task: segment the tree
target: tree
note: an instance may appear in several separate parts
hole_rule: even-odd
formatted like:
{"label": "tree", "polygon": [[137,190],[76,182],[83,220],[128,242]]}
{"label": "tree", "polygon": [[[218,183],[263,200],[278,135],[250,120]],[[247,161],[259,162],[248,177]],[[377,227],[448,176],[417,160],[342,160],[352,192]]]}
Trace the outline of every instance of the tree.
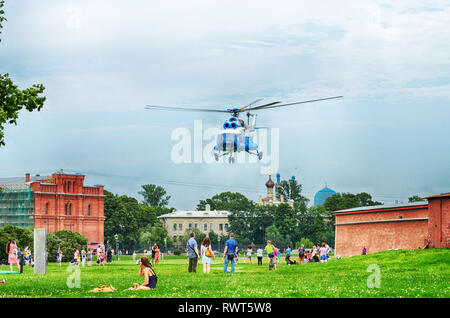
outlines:
{"label": "tree", "polygon": [[301,196],[302,189],[302,185],[298,183],[296,179],[288,179],[290,180],[285,180],[281,181],[279,185],[276,186],[276,196],[279,200],[281,195],[283,195],[285,201],[293,200],[295,202],[304,202],[306,203],[310,200],[302,195]]}
{"label": "tree", "polygon": [[8,239],[16,240],[17,245],[20,250],[23,250],[26,246],[33,247],[34,240],[33,236],[33,232],[31,228],[26,228],[10,225],[8,225],[0,229],[0,260],[7,260],[8,256],[5,249]]}
{"label": "tree", "polygon": [[149,206],[158,207],[165,207],[168,203],[171,197],[169,196],[165,196],[166,192],[164,188],[163,187],[152,184],[141,185],[143,191],[137,192],[144,197],[144,201],[143,202]]}
{"label": "tree", "polygon": [[324,206],[329,212],[332,212],[340,210],[353,208],[365,206],[382,205],[383,203],[375,201],[372,201],[372,197],[368,194],[363,192],[358,194],[346,193],[337,193],[330,197],[325,201]]}
{"label": "tree", "polygon": [[301,247],[302,244],[306,250],[313,247],[314,243],[310,240],[307,238],[301,238],[301,240],[300,241],[296,243],[295,248],[297,249]]}
{"label": "tree", "polygon": [[79,249],[80,252],[82,248],[88,249],[87,248],[88,239],[79,233],[67,230],[63,230],[53,233],[49,233],[47,237],[47,247],[48,259],[51,263],[56,261],[56,254],[58,250],[58,247],[60,247],[63,254],[63,261],[67,262],[73,260],[75,248]]}
{"label": "tree", "polygon": [[199,204],[197,206],[197,210],[205,210],[207,204],[209,204],[211,210],[225,210],[230,212],[243,211],[247,211],[253,209],[255,203],[242,194],[237,192],[236,193],[230,192],[225,192],[218,194],[209,199],[204,200],[200,200]]}
{"label": "tree", "polygon": [[118,233],[120,245],[125,249],[132,250],[138,242],[139,236],[138,225],[136,217],[132,210],[127,210],[126,205],[122,202],[120,197],[105,190],[104,209],[104,214],[105,218],[104,227],[104,231],[105,241],[111,243],[115,240],[114,236]]}
{"label": "tree", "polygon": [[408,202],[417,202],[425,200],[417,195],[414,195],[408,198]]}
{"label": "tree", "polygon": [[281,234],[278,229],[275,225],[270,225],[266,230],[266,239],[271,241],[276,247],[281,248],[287,246],[289,243]]}
{"label": "tree", "polygon": [[[4,124],[12,124],[17,125],[17,121],[20,110],[24,108],[30,112],[34,110],[40,111],[44,103],[46,98],[39,95],[44,92],[45,88],[42,84],[34,84],[32,87],[21,90],[13,82],[9,77],[9,73],[3,74],[5,75],[0,74],[0,147],[5,145],[4,138]],[[0,33],[1,35],[2,22],[7,20],[4,16],[4,10],[2,9],[4,5],[4,1],[0,1]]]}
{"label": "tree", "polygon": [[285,202],[284,204],[280,204],[276,207],[274,217],[274,224],[285,241],[288,241],[290,244],[290,237],[295,239],[298,235],[298,231],[299,227],[298,226],[299,220],[298,220],[296,211],[287,204]]}

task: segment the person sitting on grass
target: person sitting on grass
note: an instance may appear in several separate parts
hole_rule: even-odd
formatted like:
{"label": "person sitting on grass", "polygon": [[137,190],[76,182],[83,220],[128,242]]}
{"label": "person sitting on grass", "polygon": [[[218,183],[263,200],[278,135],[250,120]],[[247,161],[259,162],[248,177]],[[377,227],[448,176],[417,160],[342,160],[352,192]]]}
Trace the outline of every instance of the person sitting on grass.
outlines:
{"label": "person sitting on grass", "polygon": [[141,257],[140,262],[140,268],[139,275],[145,277],[144,283],[136,289],[148,290],[149,289],[155,289],[156,287],[157,281],[157,277],[155,272],[148,258],[146,257]]}

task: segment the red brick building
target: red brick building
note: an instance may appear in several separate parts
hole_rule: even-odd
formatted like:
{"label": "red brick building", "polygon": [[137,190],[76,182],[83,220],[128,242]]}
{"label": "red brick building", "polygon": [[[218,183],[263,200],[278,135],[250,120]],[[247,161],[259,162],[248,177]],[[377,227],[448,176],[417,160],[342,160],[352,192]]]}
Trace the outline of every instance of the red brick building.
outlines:
{"label": "red brick building", "polygon": [[450,193],[427,197],[427,201],[387,206],[388,205],[355,208],[345,210],[335,211],[336,223],[335,255],[346,256],[361,255],[362,250],[365,246],[368,254],[370,253],[392,249],[414,249],[423,248],[427,246],[433,248],[450,247]]}
{"label": "red brick building", "polygon": [[[2,184],[0,186],[5,189],[2,194],[2,213],[11,217],[2,219],[4,224],[24,224],[20,215],[25,211],[17,208],[21,203],[17,204],[18,200],[22,200],[30,206],[29,218],[34,218],[34,227],[47,229],[50,233],[65,229],[80,233],[88,238],[88,242],[96,242],[103,243],[104,231],[104,186],[98,185],[93,187],[84,185],[84,175],[59,172],[46,177],[25,175],[25,179],[19,180]],[[29,192],[27,197],[9,195],[10,191],[18,192],[22,190]],[[8,195],[10,199],[8,207]]]}

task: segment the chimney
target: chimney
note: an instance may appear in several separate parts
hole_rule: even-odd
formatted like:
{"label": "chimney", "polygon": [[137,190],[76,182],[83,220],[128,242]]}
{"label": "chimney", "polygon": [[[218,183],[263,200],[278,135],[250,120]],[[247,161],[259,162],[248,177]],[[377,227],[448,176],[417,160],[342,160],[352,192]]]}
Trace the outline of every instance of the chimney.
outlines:
{"label": "chimney", "polygon": [[26,173],[25,176],[25,182],[30,182],[30,173]]}

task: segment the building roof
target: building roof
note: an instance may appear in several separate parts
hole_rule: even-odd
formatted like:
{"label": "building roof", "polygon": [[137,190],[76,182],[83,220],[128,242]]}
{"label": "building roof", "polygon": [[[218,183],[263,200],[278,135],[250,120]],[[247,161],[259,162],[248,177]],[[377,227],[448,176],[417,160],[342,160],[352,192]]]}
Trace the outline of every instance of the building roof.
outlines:
{"label": "building roof", "polygon": [[435,198],[446,197],[450,197],[450,192],[448,193],[443,193],[439,195],[435,195],[427,197],[426,198],[426,199]]}
{"label": "building roof", "polygon": [[334,210],[333,214],[336,214],[348,212],[357,212],[361,211],[380,210],[391,209],[402,208],[415,207],[428,205],[428,201],[420,201],[416,202],[413,202],[400,204],[390,205],[384,205],[366,206],[354,208],[335,211]]}
{"label": "building roof", "polygon": [[320,204],[322,205],[325,203],[326,199],[337,193],[335,191],[325,186],[324,188],[316,192],[315,196],[314,197],[314,204],[315,206]]}
{"label": "building roof", "polygon": [[269,178],[265,185],[266,185],[267,188],[273,188],[275,184],[274,183],[271,178],[271,176],[269,173]]}
{"label": "building roof", "polygon": [[206,211],[202,211],[192,210],[194,211],[186,210],[174,210],[176,211],[170,213],[159,216],[158,218],[197,218],[195,217],[202,218],[224,218],[228,217],[229,213],[228,211],[218,211],[214,210]]}

